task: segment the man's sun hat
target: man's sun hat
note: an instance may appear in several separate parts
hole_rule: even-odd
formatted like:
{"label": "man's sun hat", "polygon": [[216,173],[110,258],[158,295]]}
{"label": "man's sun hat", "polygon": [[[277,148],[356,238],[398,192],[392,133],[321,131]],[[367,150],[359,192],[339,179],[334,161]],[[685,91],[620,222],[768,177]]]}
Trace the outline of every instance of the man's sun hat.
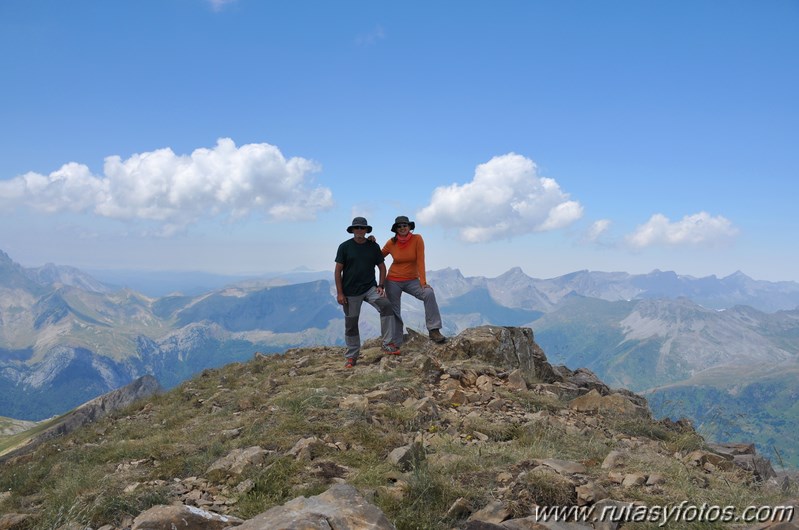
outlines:
{"label": "man's sun hat", "polygon": [[410,221],[407,216],[399,216],[395,218],[395,221],[391,228],[391,231],[397,233],[397,224],[407,224],[410,230],[415,230],[415,222]]}
{"label": "man's sun hat", "polygon": [[372,233],[372,226],[368,225],[366,218],[362,217],[355,217],[352,222],[350,226],[347,228],[347,232],[353,233],[354,228],[359,227],[366,227],[366,233]]}

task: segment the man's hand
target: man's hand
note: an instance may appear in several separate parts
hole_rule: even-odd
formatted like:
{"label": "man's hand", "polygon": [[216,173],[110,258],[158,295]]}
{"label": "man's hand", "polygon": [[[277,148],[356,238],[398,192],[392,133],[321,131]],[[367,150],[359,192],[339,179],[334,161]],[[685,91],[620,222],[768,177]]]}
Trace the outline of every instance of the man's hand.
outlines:
{"label": "man's hand", "polygon": [[347,301],[345,294],[339,293],[337,295],[337,302],[341,305],[346,305]]}

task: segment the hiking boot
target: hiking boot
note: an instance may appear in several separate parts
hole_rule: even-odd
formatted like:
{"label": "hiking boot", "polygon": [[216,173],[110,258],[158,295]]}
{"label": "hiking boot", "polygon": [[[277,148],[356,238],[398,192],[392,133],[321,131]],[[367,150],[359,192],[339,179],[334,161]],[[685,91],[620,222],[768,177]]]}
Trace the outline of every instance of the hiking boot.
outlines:
{"label": "hiking boot", "polygon": [[392,341],[391,343],[383,344],[382,347],[382,351],[388,354],[393,355],[400,355],[400,350]]}
{"label": "hiking boot", "polygon": [[349,369],[354,368],[354,367],[357,363],[357,359],[355,358],[346,358],[345,366],[344,367],[345,369]]}
{"label": "hiking boot", "polygon": [[434,329],[429,331],[429,338],[435,342],[438,343],[442,343],[446,341],[447,339],[446,337],[442,335],[439,329]]}

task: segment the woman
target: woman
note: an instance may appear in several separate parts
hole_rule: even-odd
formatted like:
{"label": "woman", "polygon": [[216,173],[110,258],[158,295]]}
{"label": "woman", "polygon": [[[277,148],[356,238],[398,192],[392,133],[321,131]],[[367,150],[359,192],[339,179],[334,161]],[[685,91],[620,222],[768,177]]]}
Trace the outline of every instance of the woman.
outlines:
{"label": "woman", "polygon": [[423,302],[425,311],[425,319],[430,339],[437,343],[443,343],[447,339],[439,332],[442,325],[440,313],[433,288],[426,282],[424,243],[421,235],[412,233],[416,225],[406,216],[397,216],[391,230],[396,235],[388,240],[381,251],[384,257],[390,254],[393,260],[386,277],[385,292],[394,310],[394,344],[399,345],[403,339],[403,324],[401,316],[401,295],[405,291]]}

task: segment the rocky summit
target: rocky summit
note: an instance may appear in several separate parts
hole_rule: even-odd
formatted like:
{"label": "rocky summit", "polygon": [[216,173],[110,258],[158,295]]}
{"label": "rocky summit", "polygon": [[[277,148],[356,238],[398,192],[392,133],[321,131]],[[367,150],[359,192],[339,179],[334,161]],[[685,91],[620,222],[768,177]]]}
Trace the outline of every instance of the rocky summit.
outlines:
{"label": "rocky summit", "polygon": [[750,443],[709,446],[687,421],[654,420],[643,396],[610,388],[587,369],[551,365],[529,328],[484,326],[467,329],[441,345],[410,329],[400,355],[386,355],[375,339],[366,342],[357,366],[345,370],[342,347],[295,348],[274,356],[256,353],[250,361],[208,370],[168,392],[155,392],[130,404],[126,402],[89,423],[6,456],[0,475],[0,529],[114,530],[119,529],[392,529],[522,529],[711,528],[782,529],[799,528],[797,485],[790,477],[777,477],[772,463],[758,455]]}

